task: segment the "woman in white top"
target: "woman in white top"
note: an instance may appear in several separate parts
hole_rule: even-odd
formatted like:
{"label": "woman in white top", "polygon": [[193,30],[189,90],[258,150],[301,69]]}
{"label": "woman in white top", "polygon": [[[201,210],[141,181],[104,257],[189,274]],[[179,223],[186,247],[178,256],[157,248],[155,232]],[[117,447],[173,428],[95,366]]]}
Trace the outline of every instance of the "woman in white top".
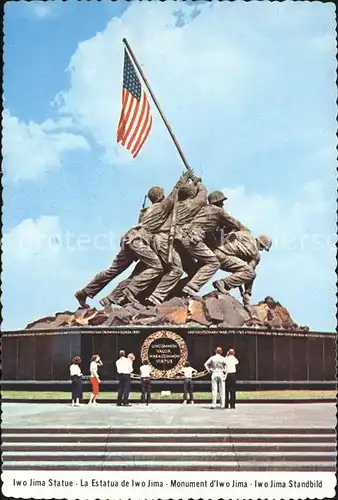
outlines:
{"label": "woman in white top", "polygon": [[98,373],[98,366],[102,366],[103,364],[98,354],[94,354],[91,359],[90,368],[90,378],[92,387],[92,391],[88,405],[89,404],[97,405],[96,399],[99,393],[99,389],[100,379]]}
{"label": "woman in white top", "polygon": [[79,366],[81,362],[81,358],[78,356],[72,357],[72,363],[70,366],[70,378],[72,382],[72,406],[80,406],[80,398],[82,398],[83,391],[82,390],[82,375],[81,370]]}
{"label": "woman in white top", "polygon": [[189,400],[191,404],[194,404],[193,388],[193,384],[192,379],[194,373],[197,373],[197,370],[191,367],[189,362],[187,361],[184,365],[183,369],[181,371],[184,375],[185,376],[184,383],[184,397],[183,404],[187,404],[187,396],[189,392]]}

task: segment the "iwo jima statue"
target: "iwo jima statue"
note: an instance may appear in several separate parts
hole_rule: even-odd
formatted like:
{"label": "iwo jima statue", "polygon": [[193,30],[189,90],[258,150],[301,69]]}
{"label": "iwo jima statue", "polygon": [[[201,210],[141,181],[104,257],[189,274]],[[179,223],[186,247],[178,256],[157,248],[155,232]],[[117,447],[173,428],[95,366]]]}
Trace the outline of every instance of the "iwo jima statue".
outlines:
{"label": "iwo jima statue", "polygon": [[172,138],[186,169],[167,198],[162,187],[155,186],[150,189],[147,196],[151,203],[148,208],[142,207],[138,222],[122,238],[119,252],[109,268],[99,273],[83,288],[74,294],[81,307],[88,307],[87,298],[93,298],[108,284],[122,273],[133,263],[137,263],[129,278],[121,283],[107,296],[99,301],[104,308],[113,304],[122,305],[140,303],[157,307],[170,297],[197,297],[200,290],[215,274],[219,269],[231,274],[220,280],[212,282],[214,287],[220,294],[227,294],[234,288],[240,289],[244,307],[248,309],[261,250],[269,251],[272,243],[270,236],[262,235],[255,238],[247,227],[225,211],[223,207],[226,196],[220,191],[215,191],[208,194],[201,178],[197,177],[189,166],[177,141],[127,41],[123,39],[125,46],[122,103],[122,110],[118,127],[117,140],[136,157],[150,132],[151,124],[150,107],[135,68],[136,67],[144,82]]}
{"label": "iwo jima statue", "polygon": [[[270,250],[272,242],[268,235],[253,236],[249,228],[224,210],[225,194],[221,191],[208,192],[201,178],[194,174],[174,136],[126,40],[125,45],[122,108],[117,135],[118,142],[137,157],[151,129],[150,107],[136,69],[143,80],[171,136],[185,167],[184,171],[167,197],[161,187],[155,186],[148,190],[149,207],[144,201],[137,223],[122,236],[119,252],[109,268],[97,274],[86,286],[74,293],[80,307],[74,312],[66,311],[31,323],[25,329],[59,329],[68,334],[72,326],[76,342],[64,337],[62,342],[69,343],[66,350],[81,349],[81,358],[98,346],[105,346],[108,362],[112,362],[126,334],[135,333],[127,345],[140,354],[141,360],[148,360],[155,378],[179,378],[184,364],[189,356],[195,357],[201,368],[200,355],[210,341],[204,342],[204,333],[216,333],[209,344],[221,338],[223,343],[231,339],[235,346],[237,339],[254,341],[256,348],[250,352],[257,356],[260,338],[270,338],[271,353],[280,343],[273,342],[273,329],[290,330],[292,333],[279,331],[278,335],[285,336],[288,353],[294,334],[292,330],[305,328],[296,326],[288,311],[271,297],[267,297],[257,305],[250,305],[253,285],[261,252]],[[86,300],[93,298],[132,265],[136,264],[129,277],[121,282],[105,297],[99,300],[104,309],[91,308]],[[220,270],[228,274],[213,283],[214,291],[200,298],[199,291]],[[247,365],[256,369],[248,375],[248,380],[257,379],[263,365],[256,361]],[[240,289],[242,304],[231,295],[231,289]],[[113,333],[107,344],[102,342],[102,335]],[[181,327],[178,334],[170,325]],[[244,327],[257,327],[256,333]],[[131,332],[124,326],[136,326]],[[200,372],[195,376],[204,377],[206,372]],[[282,379],[287,380],[287,367]],[[107,378],[111,377],[111,372],[106,371]],[[140,330],[140,326],[151,327]],[[194,347],[188,352],[192,343]]]}
{"label": "iwo jima statue", "polygon": [[122,306],[128,303],[142,302],[149,305],[159,305],[170,296],[196,297],[201,289],[214,275],[220,269],[231,274],[223,279],[213,282],[214,288],[225,295],[233,288],[240,288],[244,307],[249,305],[254,280],[256,276],[256,267],[260,259],[260,251],[264,250],[269,251],[272,241],[267,235],[260,235],[256,239],[244,225],[225,211],[223,205],[226,198],[221,191],[212,192],[207,197],[207,192],[200,179],[188,171],[179,180],[171,193],[165,198],[163,188],[153,186],[147,194],[152,204],[149,208],[142,210],[138,224],[133,227],[122,237],[120,250],[109,268],[99,273],[82,289],[78,291],[75,295],[81,307],[87,307],[86,298],[93,298],[109,283],[129,267],[132,263],[138,262],[129,278],[121,283],[106,297],[100,300],[102,306],[107,307],[114,303]]}

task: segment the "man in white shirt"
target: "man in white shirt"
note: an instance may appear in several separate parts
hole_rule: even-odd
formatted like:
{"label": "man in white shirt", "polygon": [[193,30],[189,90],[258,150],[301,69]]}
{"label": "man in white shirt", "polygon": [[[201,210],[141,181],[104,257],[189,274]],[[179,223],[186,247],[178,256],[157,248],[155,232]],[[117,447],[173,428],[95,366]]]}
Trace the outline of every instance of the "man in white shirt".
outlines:
{"label": "man in white shirt", "polygon": [[225,408],[228,408],[230,403],[230,409],[235,409],[236,399],[236,374],[237,368],[236,368],[239,363],[238,359],[235,357],[235,353],[234,349],[229,349],[226,356],[225,361],[226,359],[227,374],[225,392]]}
{"label": "man in white shirt", "polygon": [[222,354],[222,347],[217,347],[215,351],[215,355],[209,358],[204,365],[208,372],[212,374],[211,378],[212,386],[212,409],[216,408],[217,398],[218,392],[220,396],[220,404],[221,408],[225,408],[225,389],[226,367],[226,362],[224,357]]}
{"label": "man in white shirt", "polygon": [[125,351],[121,350],[119,354],[120,358],[116,362],[116,367],[118,375],[119,383],[118,395],[117,400],[117,406],[132,406],[129,402],[130,384],[131,378],[131,374],[133,370],[133,367],[131,359],[125,356]]}

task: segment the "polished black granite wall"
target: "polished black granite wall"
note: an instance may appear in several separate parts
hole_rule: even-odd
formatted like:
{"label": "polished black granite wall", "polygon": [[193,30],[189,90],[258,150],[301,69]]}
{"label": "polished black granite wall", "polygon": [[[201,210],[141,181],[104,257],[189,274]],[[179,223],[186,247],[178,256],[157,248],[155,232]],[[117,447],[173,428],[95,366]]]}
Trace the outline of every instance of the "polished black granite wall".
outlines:
{"label": "polished black granite wall", "polygon": [[[336,355],[336,334],[275,332],[235,330],[222,331],[174,329],[175,332],[182,336],[187,344],[190,362],[198,371],[202,371],[204,362],[214,351],[217,346],[221,346],[225,351],[232,346],[240,360],[239,375],[240,379],[248,381],[332,381],[336,379],[335,365]],[[102,330],[93,328],[50,332],[4,332],[2,336],[2,366],[3,380],[69,380],[69,364],[73,356],[78,355],[82,358],[82,373],[88,375],[90,359],[93,353],[99,353],[104,363],[100,370],[102,380],[116,380],[116,370],[115,363],[120,349],[134,353],[136,357],[134,367],[137,374],[140,364],[139,354],[143,340],[157,329],[124,330],[115,328]]]}

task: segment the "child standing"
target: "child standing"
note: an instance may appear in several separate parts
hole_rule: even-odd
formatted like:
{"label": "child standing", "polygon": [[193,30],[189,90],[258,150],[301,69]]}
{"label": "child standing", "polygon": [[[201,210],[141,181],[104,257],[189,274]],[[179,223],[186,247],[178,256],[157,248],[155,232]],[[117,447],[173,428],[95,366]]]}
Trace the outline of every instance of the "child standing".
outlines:
{"label": "child standing", "polygon": [[83,391],[82,390],[82,375],[80,367],[81,362],[81,358],[79,356],[75,356],[72,360],[72,363],[70,367],[70,378],[72,382],[72,406],[80,406],[80,398],[82,398]]}
{"label": "child standing", "polygon": [[151,368],[148,360],[144,360],[143,364],[140,368],[141,382],[141,403],[146,403],[147,406],[150,402],[151,396]]}
{"label": "child standing", "polygon": [[194,405],[193,387],[193,383],[192,378],[194,373],[197,373],[197,370],[191,367],[189,362],[187,361],[184,365],[184,369],[183,367],[182,372],[185,376],[184,381],[184,397],[183,404],[187,404],[187,395],[189,392],[189,402]]}
{"label": "child standing", "polygon": [[98,354],[94,354],[91,359],[90,368],[90,379],[92,387],[92,391],[89,402],[88,404],[92,404],[96,406],[97,404],[96,400],[98,396],[99,392],[99,388],[100,380],[98,373],[98,366],[102,366],[103,364]]}

